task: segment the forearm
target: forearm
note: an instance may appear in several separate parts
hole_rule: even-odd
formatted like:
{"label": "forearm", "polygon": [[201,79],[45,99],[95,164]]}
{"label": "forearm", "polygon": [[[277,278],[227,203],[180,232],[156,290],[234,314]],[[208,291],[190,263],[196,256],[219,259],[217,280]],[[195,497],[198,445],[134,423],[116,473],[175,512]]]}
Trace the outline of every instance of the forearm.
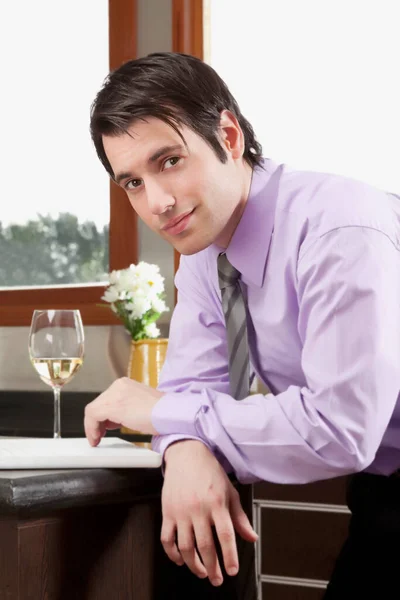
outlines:
{"label": "forearm", "polygon": [[[224,456],[242,483],[264,480],[280,483],[305,483],[320,479],[325,479],[361,470],[371,462],[384,432],[385,418],[377,428],[374,405],[380,403],[378,398],[363,415],[358,423],[344,413],[337,415],[338,422],[329,418],[329,407],[333,397],[318,398],[307,389],[291,386],[288,390],[274,397],[270,393],[266,397],[259,394],[238,402],[227,395],[206,390],[201,394],[166,394],[153,413],[153,421],[163,440],[180,437],[167,434],[179,431],[181,423],[174,421],[172,414],[181,413],[180,406],[191,402],[194,416],[193,421],[184,423],[185,435],[191,434],[208,445],[211,450]],[[391,386],[390,377],[382,380],[382,388],[378,393],[386,396],[386,421],[391,417],[390,401],[395,402],[395,382]],[[362,406],[363,398],[351,398],[349,393],[341,400]],[[158,414],[171,415],[170,421],[163,417],[158,419]],[[317,410],[325,405],[325,410]]]}

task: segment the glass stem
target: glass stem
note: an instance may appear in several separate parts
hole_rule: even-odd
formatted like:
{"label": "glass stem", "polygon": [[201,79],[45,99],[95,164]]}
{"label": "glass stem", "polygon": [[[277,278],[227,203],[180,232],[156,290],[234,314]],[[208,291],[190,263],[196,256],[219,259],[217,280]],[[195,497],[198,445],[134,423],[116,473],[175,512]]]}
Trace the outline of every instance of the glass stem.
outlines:
{"label": "glass stem", "polygon": [[60,391],[61,393],[60,387],[56,386],[53,388],[54,396],[54,438],[61,438],[60,415]]}

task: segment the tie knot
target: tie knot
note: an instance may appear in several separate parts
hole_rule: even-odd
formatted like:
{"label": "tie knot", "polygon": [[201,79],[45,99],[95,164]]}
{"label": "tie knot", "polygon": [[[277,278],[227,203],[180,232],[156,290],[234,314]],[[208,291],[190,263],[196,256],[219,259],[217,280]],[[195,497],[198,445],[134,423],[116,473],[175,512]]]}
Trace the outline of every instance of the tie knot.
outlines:
{"label": "tie knot", "polygon": [[240,272],[232,265],[227,258],[226,254],[220,254],[218,257],[218,266],[219,286],[221,290],[224,288],[231,286],[235,286],[240,276]]}

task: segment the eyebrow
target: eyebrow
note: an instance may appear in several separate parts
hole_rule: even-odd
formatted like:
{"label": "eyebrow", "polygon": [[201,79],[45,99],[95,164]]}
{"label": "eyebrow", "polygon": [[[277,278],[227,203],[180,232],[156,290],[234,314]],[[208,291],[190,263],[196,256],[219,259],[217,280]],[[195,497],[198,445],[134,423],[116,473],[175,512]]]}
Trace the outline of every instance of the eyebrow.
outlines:
{"label": "eyebrow", "polygon": [[[152,164],[158,160],[162,157],[173,152],[182,151],[184,145],[180,144],[174,145],[167,145],[160,148],[149,157],[148,163]],[[116,175],[115,180],[118,184],[123,180],[128,178],[132,178],[134,177],[132,173],[127,171],[128,172],[122,172]]]}

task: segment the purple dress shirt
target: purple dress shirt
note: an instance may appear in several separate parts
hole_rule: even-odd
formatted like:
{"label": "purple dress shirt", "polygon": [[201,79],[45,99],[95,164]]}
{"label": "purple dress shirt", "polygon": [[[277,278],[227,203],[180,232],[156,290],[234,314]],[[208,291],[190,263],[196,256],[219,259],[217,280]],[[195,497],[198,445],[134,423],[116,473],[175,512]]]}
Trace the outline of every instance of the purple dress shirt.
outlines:
{"label": "purple dress shirt", "polygon": [[243,215],[226,251],[229,260],[242,274],[243,287],[247,296],[249,340],[252,368],[271,393],[256,393],[238,402],[229,395],[229,383],[226,333],[217,273],[217,257],[221,249],[214,245],[192,256],[182,256],[175,281],[178,289],[178,302],[172,316],[168,351],[159,386],[165,394],[153,409],[152,423],[160,435],[153,438],[153,449],[163,454],[170,443],[187,438],[199,439],[207,445],[228,472],[234,472],[241,483],[263,480],[281,483],[305,483],[364,470],[387,475],[400,467],[400,197],[362,182],[334,174],[302,171],[265,159],[262,167],[254,169],[249,197]]}

